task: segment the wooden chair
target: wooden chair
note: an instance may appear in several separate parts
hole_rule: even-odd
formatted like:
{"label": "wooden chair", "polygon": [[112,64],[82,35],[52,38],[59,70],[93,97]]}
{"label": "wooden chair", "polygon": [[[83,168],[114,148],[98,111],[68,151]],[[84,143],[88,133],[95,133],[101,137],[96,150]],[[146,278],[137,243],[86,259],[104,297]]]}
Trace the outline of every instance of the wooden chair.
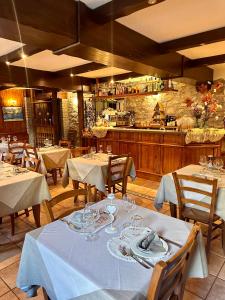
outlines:
{"label": "wooden chair", "polygon": [[155,265],[152,276],[147,296],[147,300],[182,300],[183,298],[184,288],[187,276],[187,272],[192,258],[193,252],[197,245],[197,236],[200,230],[199,225],[194,225],[186,243],[173,257],[166,261],[160,261]]}
{"label": "wooden chair", "polygon": [[24,154],[24,148],[26,143],[21,141],[13,142],[15,141],[12,141],[8,142],[8,147],[9,153],[15,154],[14,155],[14,160],[13,164],[20,165],[21,165],[22,161],[22,158]]}
{"label": "wooden chair", "polygon": [[23,157],[21,167],[27,168],[27,169],[31,171],[36,172],[38,173],[39,171],[40,163],[41,163],[40,159],[38,159],[34,157]]}
{"label": "wooden chair", "polygon": [[[220,219],[220,217],[215,214],[215,210],[217,201],[217,179],[210,180],[201,178],[194,176],[183,175],[175,173],[172,174],[174,180],[178,202],[179,218],[187,221],[192,220],[208,225],[207,241],[206,246],[206,253],[208,257],[210,249],[210,243],[212,239],[212,234],[214,230],[220,227],[223,223]],[[184,196],[184,192],[191,192],[195,194],[201,195],[209,200],[209,203],[193,199],[189,199]],[[208,191],[199,187],[192,187],[184,185],[183,181],[190,182],[197,185],[202,184],[208,186]],[[203,208],[203,210],[193,207],[193,204]],[[192,207],[189,207],[191,203]],[[222,237],[225,235],[223,233]]]}
{"label": "wooden chair", "polygon": [[67,215],[68,215],[74,211],[80,210],[81,209],[85,207],[83,206],[81,206],[73,207],[65,212],[56,217],[54,217],[53,209],[52,208],[59,203],[63,201],[73,197],[74,198],[77,194],[82,195],[86,194],[86,191],[76,190],[78,191],[71,190],[62,193],[52,198],[50,201],[46,200],[43,202],[47,217],[50,223]]}
{"label": "wooden chair", "polygon": [[37,159],[38,159],[38,156],[36,147],[34,147],[30,145],[25,145],[24,148],[25,153],[26,157],[33,157]]}
{"label": "wooden chair", "polygon": [[77,148],[72,148],[71,150],[71,154],[73,158],[81,156],[85,154],[88,154],[90,150],[90,147],[75,147]]}
{"label": "wooden chair", "polygon": [[116,155],[118,156],[109,157],[107,180],[106,188],[107,187],[109,193],[111,193],[111,192],[113,188],[113,193],[120,192],[122,193],[122,195],[126,194],[127,181],[128,173],[128,168],[129,156],[127,155]]}
{"label": "wooden chair", "polygon": [[60,140],[59,142],[59,146],[62,147],[69,148],[70,150],[71,146],[71,141],[67,140]]}

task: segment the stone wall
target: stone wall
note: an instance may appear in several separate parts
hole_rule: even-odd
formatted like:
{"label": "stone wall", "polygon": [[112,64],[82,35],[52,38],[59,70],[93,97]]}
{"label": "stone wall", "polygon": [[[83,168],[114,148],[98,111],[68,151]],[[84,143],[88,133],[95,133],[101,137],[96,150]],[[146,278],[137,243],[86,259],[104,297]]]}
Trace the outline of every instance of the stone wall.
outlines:
{"label": "stone wall", "polygon": [[[138,121],[146,120],[147,121],[151,121],[154,111],[157,102],[161,104],[159,105],[164,108],[165,114],[176,115],[177,118],[184,116],[193,116],[190,108],[187,108],[185,101],[187,98],[198,99],[200,100],[200,94],[196,92],[195,84],[186,83],[182,83],[178,81],[174,81],[174,86],[179,92],[171,92],[159,93],[158,95],[138,97],[133,96],[125,98],[124,109],[128,111],[135,111],[135,120]],[[219,110],[214,117],[211,118],[208,123],[210,127],[223,127],[223,119],[225,114],[224,95],[224,89],[215,95],[218,103],[222,105],[222,109]],[[218,120],[215,119],[215,116],[218,116]]]}

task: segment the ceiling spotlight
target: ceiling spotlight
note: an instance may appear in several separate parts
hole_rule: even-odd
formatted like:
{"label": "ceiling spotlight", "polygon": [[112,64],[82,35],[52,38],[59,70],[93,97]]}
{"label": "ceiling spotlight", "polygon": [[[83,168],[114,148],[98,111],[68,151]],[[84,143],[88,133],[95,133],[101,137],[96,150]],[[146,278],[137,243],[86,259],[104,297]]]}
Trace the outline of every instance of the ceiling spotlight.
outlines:
{"label": "ceiling spotlight", "polygon": [[158,3],[157,2],[157,0],[148,0],[148,4],[151,5]]}
{"label": "ceiling spotlight", "polygon": [[112,78],[110,82],[112,84],[114,84],[114,80]]}
{"label": "ceiling spotlight", "polygon": [[22,59],[24,59],[28,56],[24,53],[22,53],[21,56]]}
{"label": "ceiling spotlight", "polygon": [[72,73],[70,73],[70,77],[74,77],[74,74]]}
{"label": "ceiling spotlight", "polygon": [[10,62],[8,61],[6,61],[6,65],[10,65]]}

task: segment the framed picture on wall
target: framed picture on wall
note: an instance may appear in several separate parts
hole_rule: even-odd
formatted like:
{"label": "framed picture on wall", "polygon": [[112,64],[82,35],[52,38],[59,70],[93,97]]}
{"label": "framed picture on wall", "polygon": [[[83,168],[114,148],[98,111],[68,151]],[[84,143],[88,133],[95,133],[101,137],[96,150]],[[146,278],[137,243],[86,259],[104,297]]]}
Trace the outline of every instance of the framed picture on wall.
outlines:
{"label": "framed picture on wall", "polygon": [[3,119],[5,122],[16,121],[23,121],[24,119],[23,113],[23,109],[22,107],[12,106],[10,107],[2,107],[3,115]]}

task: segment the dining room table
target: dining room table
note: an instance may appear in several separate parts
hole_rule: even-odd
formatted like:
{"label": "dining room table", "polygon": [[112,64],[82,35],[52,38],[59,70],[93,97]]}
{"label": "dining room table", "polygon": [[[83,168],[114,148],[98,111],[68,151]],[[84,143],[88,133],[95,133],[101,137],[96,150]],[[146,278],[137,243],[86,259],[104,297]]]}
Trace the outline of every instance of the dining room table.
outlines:
{"label": "dining room table", "polygon": [[51,197],[47,183],[44,175],[16,166],[6,163],[0,161],[0,217],[8,216],[9,215],[31,207],[32,207],[35,221],[38,228],[40,225],[40,205],[44,199],[49,200],[51,199]]}
{"label": "dining room table", "polygon": [[[63,187],[66,187],[69,183],[69,178],[76,181],[83,182],[88,184],[93,185],[101,192],[105,194],[106,193],[106,189],[105,185],[107,180],[108,165],[109,159],[109,155],[105,153],[97,153],[93,154],[87,154],[80,157],[73,158],[67,159],[64,169],[63,177],[62,182]],[[136,172],[134,163],[131,158],[129,175],[133,181],[136,177]]]}
{"label": "dining room table", "polygon": [[53,146],[41,147],[37,149],[38,158],[42,161],[41,162],[39,172],[45,175],[46,175],[48,170],[53,169],[63,169],[65,165],[67,159],[71,157],[71,153],[70,149],[62,147],[61,147],[57,145]]}
{"label": "dining room table", "polygon": [[[109,222],[104,221],[108,219],[104,217],[100,223],[98,218],[91,229],[85,231],[82,227],[70,226],[72,221],[76,220],[77,214],[82,212],[74,212],[63,220],[58,220],[44,226],[26,234],[21,257],[19,269],[17,276],[17,287],[26,292],[28,297],[35,296],[39,287],[43,287],[51,300],[82,300],[145,299],[155,264],[160,260],[167,260],[176,253],[186,242],[193,224],[147,209],[137,205],[131,209],[124,200],[115,199],[117,212],[114,218]],[[164,242],[166,252],[153,254],[144,259],[147,264],[148,268],[130,256],[124,255],[120,248],[136,249],[137,242],[145,233],[156,232]],[[207,263],[202,235],[200,231],[197,238],[197,245],[195,249],[188,268],[187,276],[191,278],[205,278],[208,274]],[[92,205],[102,214],[106,213],[106,207],[112,203],[105,199]],[[118,229],[114,234],[109,234],[106,229],[112,225]],[[94,231],[96,235],[95,239],[90,241],[86,238],[89,233]],[[139,216],[140,223],[135,225],[133,221],[135,216]],[[143,254],[137,254],[139,258],[143,258]]]}

